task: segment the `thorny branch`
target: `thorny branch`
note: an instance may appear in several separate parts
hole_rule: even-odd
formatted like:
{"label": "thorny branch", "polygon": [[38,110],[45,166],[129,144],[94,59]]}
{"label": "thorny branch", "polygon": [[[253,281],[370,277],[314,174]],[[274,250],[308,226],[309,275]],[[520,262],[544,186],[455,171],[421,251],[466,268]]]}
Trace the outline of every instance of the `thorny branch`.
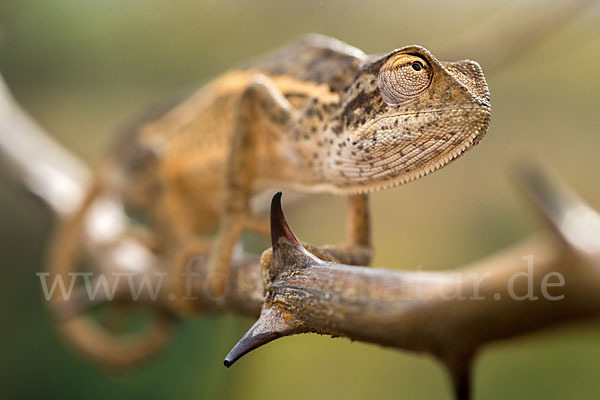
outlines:
{"label": "thorny branch", "polygon": [[[259,317],[257,321],[225,358],[225,365],[230,366],[246,353],[278,337],[310,332],[363,341],[406,350],[431,353],[448,367],[454,382],[457,399],[469,399],[470,365],[478,350],[487,343],[548,328],[562,323],[597,318],[600,312],[600,215],[534,169],[522,169],[519,175],[522,187],[551,226],[551,231],[535,235],[514,246],[455,270],[422,272],[400,271],[341,265],[322,261],[307,252],[299,243],[284,220],[279,194],[274,197],[271,212],[273,252],[271,260],[263,256],[262,267],[253,259],[239,259],[234,263],[224,297],[214,297],[207,289],[208,272],[203,257],[190,266],[195,277],[189,290],[194,299],[192,309],[203,312],[226,312]],[[152,305],[159,308],[168,303],[164,294],[162,300]],[[188,282],[181,276],[181,292]]]}

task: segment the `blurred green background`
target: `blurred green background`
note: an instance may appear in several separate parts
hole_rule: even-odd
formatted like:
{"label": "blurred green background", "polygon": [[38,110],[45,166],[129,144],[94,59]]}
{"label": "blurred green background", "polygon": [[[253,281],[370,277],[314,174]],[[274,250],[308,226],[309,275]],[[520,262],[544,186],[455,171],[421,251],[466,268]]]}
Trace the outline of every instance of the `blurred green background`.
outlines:
{"label": "blurred green background", "polygon": [[[90,163],[100,159],[114,139],[119,127],[152,104],[161,103],[197,87],[225,69],[309,31],[332,35],[374,54],[412,43],[424,45],[435,54],[444,53],[445,44],[516,2],[457,1],[428,1],[406,3],[399,1],[235,1],[0,0],[0,70],[21,105],[60,142]],[[442,367],[430,357],[315,335],[296,336],[275,342],[250,355],[227,371],[222,365],[222,358],[253,321],[233,316],[200,316],[185,321],[170,348],[159,358],[134,371],[117,374],[101,370],[76,356],[61,342],[43,305],[37,272],[42,270],[45,244],[52,221],[42,207],[16,188],[7,177],[0,174],[0,322],[0,398],[140,398],[327,399],[331,398],[362,399],[367,397],[436,399],[449,398],[449,381]],[[514,242],[541,228],[541,222],[515,190],[505,172],[515,156],[536,155],[552,165],[585,199],[600,209],[600,74],[600,10],[596,4],[488,77],[493,106],[492,127],[480,146],[453,165],[415,183],[372,195],[375,265],[399,269],[455,267]],[[597,399],[600,395],[600,323],[566,327],[489,346],[482,352],[475,369],[475,394],[479,399]],[[290,223],[300,237],[313,243],[335,242],[344,239],[344,199],[316,195],[288,210]],[[493,39],[502,42],[503,25],[490,24],[499,33]],[[465,49],[464,55],[477,60],[478,54]],[[548,1],[528,2],[545,8]],[[491,42],[486,51],[494,51],[495,43]]]}

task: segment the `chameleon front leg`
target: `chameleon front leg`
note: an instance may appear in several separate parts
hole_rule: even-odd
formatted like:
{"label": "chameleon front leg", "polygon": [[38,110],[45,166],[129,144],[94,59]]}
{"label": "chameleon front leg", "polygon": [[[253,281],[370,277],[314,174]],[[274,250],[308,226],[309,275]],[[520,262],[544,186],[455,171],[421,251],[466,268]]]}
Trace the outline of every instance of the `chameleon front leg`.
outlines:
{"label": "chameleon front leg", "polygon": [[[368,194],[350,195],[348,214],[349,241],[344,244],[316,246],[308,243],[302,242],[303,247],[316,256],[323,260],[342,264],[366,266],[370,265],[373,251],[372,252],[370,229],[370,217],[368,205]],[[270,263],[272,255],[272,249],[268,248],[261,256],[261,265],[266,268]]]}
{"label": "chameleon front leg", "polygon": [[351,265],[370,265],[372,257],[372,252],[370,226],[370,219],[367,194],[349,195],[348,220],[348,242],[344,244],[333,245],[315,246],[303,243],[307,250],[322,259],[335,262]]}
{"label": "chameleon front leg", "polygon": [[359,194],[349,196],[349,211],[348,215],[349,227],[349,249],[348,253],[349,260],[348,264],[355,265],[370,265],[373,252],[371,240],[370,218],[368,194]]}
{"label": "chameleon front leg", "polygon": [[291,119],[292,107],[271,81],[263,75],[257,75],[241,95],[238,114],[236,118],[229,157],[227,163],[223,190],[222,217],[217,235],[210,253],[209,268],[211,276],[211,289],[214,295],[219,295],[223,293],[228,275],[233,249],[243,232],[247,230],[252,230],[268,236],[270,231],[268,223],[260,219],[250,211],[249,203],[252,193],[252,189],[257,164],[256,153],[259,119],[264,118],[278,124],[285,124]]}

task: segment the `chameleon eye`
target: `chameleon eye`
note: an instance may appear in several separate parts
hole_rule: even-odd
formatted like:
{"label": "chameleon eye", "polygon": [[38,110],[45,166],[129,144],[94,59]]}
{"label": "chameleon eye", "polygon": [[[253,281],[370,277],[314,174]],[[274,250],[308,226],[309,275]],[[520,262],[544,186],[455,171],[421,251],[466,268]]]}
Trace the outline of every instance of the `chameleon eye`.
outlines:
{"label": "chameleon eye", "polygon": [[387,104],[396,106],[406,103],[422,94],[429,86],[432,76],[432,72],[431,68],[427,62],[419,56],[408,54],[399,54],[389,59],[380,69],[378,79],[378,86],[384,100]]}

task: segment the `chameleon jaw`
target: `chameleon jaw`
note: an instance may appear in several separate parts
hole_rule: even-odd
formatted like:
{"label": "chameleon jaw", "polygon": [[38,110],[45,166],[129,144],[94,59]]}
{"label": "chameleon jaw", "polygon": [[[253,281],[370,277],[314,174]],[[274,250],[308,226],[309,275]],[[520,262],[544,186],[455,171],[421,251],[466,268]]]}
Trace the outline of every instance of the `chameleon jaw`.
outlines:
{"label": "chameleon jaw", "polygon": [[431,163],[424,167],[406,175],[401,175],[395,179],[385,180],[366,185],[357,185],[341,188],[335,188],[324,191],[338,195],[344,195],[365,194],[384,190],[396,187],[413,181],[423,177],[447,165],[458,158],[461,155],[472,147],[473,147],[477,138],[477,132],[472,137],[459,147],[455,149],[449,154]]}
{"label": "chameleon jaw", "polygon": [[[416,168],[408,171],[402,161],[394,160],[399,152],[397,148],[390,149],[387,153],[361,163],[360,157],[338,159],[331,162],[328,168],[332,171],[327,181],[312,183],[308,185],[285,185],[293,189],[314,193],[323,193],[337,195],[346,195],[365,194],[395,187],[410,182],[427,175],[447,165],[459,157],[468,150],[480,142],[485,135],[489,124],[490,114],[489,108],[479,107],[470,112],[476,113],[476,117],[470,116],[479,121],[472,130],[463,134],[464,138],[459,145],[447,145],[447,149]],[[363,138],[374,135],[365,133],[362,140],[367,144],[371,141]],[[359,173],[361,168],[369,172],[364,174]],[[374,153],[373,149],[370,154]]]}

